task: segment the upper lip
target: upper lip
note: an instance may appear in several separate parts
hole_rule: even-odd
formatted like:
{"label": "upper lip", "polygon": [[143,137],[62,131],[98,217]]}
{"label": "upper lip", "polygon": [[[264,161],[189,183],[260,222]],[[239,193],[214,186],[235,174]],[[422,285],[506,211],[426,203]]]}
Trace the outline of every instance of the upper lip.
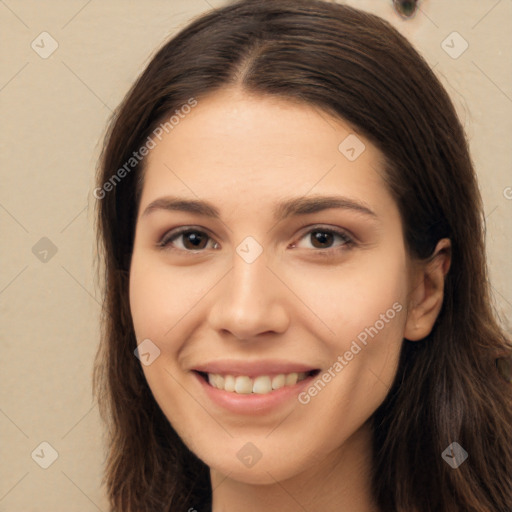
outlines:
{"label": "upper lip", "polygon": [[246,361],[234,360],[225,360],[227,359],[208,362],[195,366],[191,369],[199,372],[215,374],[239,376],[247,376],[251,378],[264,375],[271,375],[307,372],[318,369],[306,364],[295,362],[275,360]]}

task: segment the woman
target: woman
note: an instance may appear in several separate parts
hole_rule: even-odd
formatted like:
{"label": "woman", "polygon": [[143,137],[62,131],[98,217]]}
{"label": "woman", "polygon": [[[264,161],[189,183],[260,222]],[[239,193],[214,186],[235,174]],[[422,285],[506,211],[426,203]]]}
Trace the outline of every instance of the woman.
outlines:
{"label": "woman", "polygon": [[379,17],[345,6],[315,0],[245,0],[200,16],[159,50],[119,107],[106,138],[97,184],[99,238],[104,256],[106,286],[104,330],[95,370],[95,387],[103,416],[110,426],[106,479],[112,511],[288,510],[362,511],[511,511],[512,435],[511,386],[500,372],[512,348],[492,314],[486,270],[481,201],[465,137],[449,97],[423,59],[399,33]]}

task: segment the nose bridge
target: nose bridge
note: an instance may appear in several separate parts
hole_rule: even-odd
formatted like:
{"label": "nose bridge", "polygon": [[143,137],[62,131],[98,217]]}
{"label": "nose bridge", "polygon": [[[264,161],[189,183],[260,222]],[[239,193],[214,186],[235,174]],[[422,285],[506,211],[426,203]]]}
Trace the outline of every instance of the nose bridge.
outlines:
{"label": "nose bridge", "polygon": [[[239,307],[245,306],[249,306],[253,303],[258,303],[269,302],[264,298],[265,290],[270,293],[272,284],[268,283],[270,271],[267,267],[268,258],[266,253],[262,249],[261,252],[247,244],[240,244],[233,256],[232,264],[233,262],[232,271],[230,277],[230,287],[233,298],[237,298]],[[272,294],[269,294],[269,300]]]}
{"label": "nose bridge", "polygon": [[248,339],[268,331],[282,332],[288,324],[288,318],[281,295],[283,291],[280,282],[267,267],[268,261],[267,255],[261,245],[249,236],[233,251],[232,268],[219,285],[210,313],[210,325],[217,330],[227,330],[240,339]]}

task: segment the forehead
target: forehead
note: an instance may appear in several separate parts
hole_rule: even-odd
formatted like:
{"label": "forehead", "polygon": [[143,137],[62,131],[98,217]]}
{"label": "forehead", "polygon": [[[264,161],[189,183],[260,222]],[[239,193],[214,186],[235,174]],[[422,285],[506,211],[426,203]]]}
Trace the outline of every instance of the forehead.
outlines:
{"label": "forehead", "polygon": [[180,116],[169,132],[163,134],[147,157],[142,200],[145,204],[163,194],[194,196],[212,200],[217,203],[254,200],[262,206],[283,197],[339,193],[372,203],[390,199],[381,176],[383,159],[379,151],[347,123],[314,106],[276,97],[251,95],[239,90],[222,90],[197,101],[196,106]]}

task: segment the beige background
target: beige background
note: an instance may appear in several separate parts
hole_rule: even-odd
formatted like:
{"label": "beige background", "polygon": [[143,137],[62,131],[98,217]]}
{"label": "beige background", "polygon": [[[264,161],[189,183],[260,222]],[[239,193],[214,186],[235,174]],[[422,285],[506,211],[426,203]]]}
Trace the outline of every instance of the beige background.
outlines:
{"label": "beige background", "polygon": [[[216,0],[153,0],[144,2],[113,0],[0,0],[1,66],[0,84],[1,154],[0,222],[1,230],[0,297],[1,325],[0,484],[0,510],[12,512],[67,512],[108,511],[101,484],[103,454],[102,430],[91,394],[91,368],[97,346],[100,293],[93,277],[93,176],[100,140],[110,113],[160,44],[201,12],[224,4]],[[489,262],[497,307],[509,332],[512,315],[512,270],[511,255],[512,181],[512,0],[424,0],[413,20],[403,21],[394,13],[390,0],[355,0],[348,3],[382,15],[408,36],[437,72],[452,97],[467,129],[485,203]],[[441,42],[456,30],[470,46],[455,60],[442,49]],[[40,33],[46,31],[58,42],[58,49],[46,60],[30,47],[33,40],[43,52]],[[50,450],[38,446],[45,440],[58,452],[58,459],[46,470],[35,462],[49,461]],[[38,242],[34,255],[32,248],[43,236],[51,240],[58,252],[45,254],[49,241]],[[451,35],[446,44],[459,51],[463,41]]]}

